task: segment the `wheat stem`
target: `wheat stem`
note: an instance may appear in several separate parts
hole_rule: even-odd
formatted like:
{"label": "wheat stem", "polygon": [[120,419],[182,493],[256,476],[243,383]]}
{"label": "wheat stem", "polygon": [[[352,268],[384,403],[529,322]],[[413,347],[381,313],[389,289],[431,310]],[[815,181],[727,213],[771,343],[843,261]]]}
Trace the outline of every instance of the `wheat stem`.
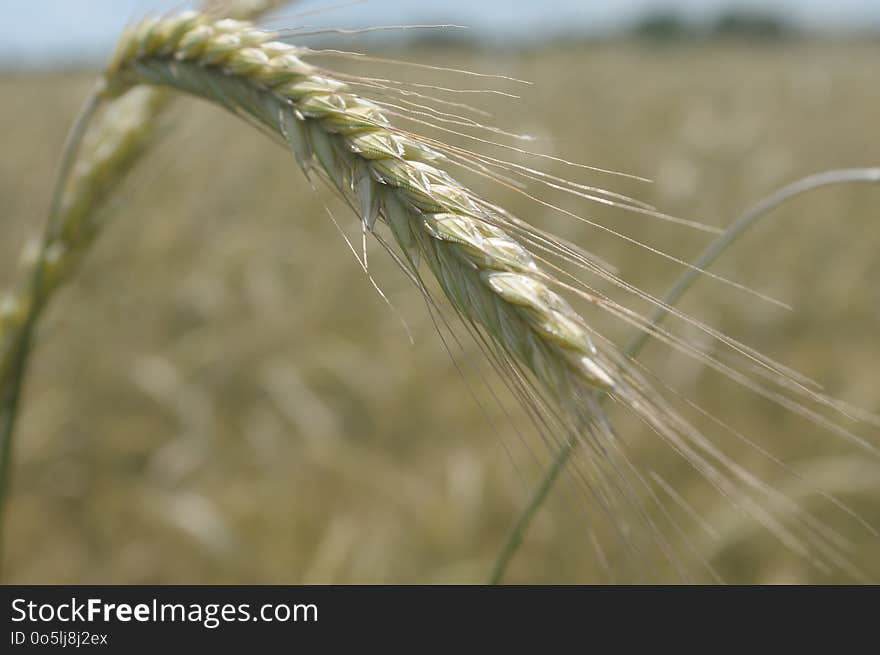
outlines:
{"label": "wheat stem", "polygon": [[[711,242],[693,263],[694,268],[684,271],[679,277],[664,297],[665,305],[675,305],[683,294],[698,278],[701,270],[708,268],[728,247],[760,220],[777,208],[798,195],[824,187],[844,184],[867,183],[880,183],[880,168],[856,168],[831,170],[808,176],[800,179],[781,188],[765,198],[738,217],[724,232]],[[633,354],[639,351],[650,335],[650,331],[640,331],[633,336],[624,349],[628,353]],[[658,306],[649,321],[652,327],[659,325],[670,312],[666,307]]]}
{"label": "wheat stem", "polygon": [[[11,362],[0,360],[3,367],[0,379],[0,566],[2,566],[2,537],[3,515],[8,488],[13,436],[18,415],[24,376],[32,346],[34,328],[48,298],[45,280],[50,263],[45,257],[60,219],[64,185],[77,158],[83,135],[99,104],[99,95],[96,91],[89,96],[74,123],[66,140],[52,197],[49,218],[43,239],[43,245],[33,270],[29,284],[30,293],[25,307],[18,307],[18,314],[24,314],[19,330],[11,335],[10,343]],[[0,336],[7,336],[5,329]]]}
{"label": "wheat stem", "polygon": [[[698,278],[701,271],[709,267],[746,232],[778,207],[797,196],[827,186],[858,183],[880,183],[880,168],[860,168],[832,170],[805,177],[781,188],[751,207],[730,224],[693,262],[693,268],[684,271],[663,297],[663,305],[657,307],[649,320],[648,327],[637,331],[623,349],[623,353],[629,358],[636,358],[656,327],[660,325],[670,311]],[[556,454],[552,463],[533,492],[528,503],[512,526],[493,564],[488,582],[493,585],[500,583],[513,557],[521,545],[532,521],[548,497],[558,478],[565,468],[578,446],[578,440],[569,440],[562,445]]]}
{"label": "wheat stem", "polygon": [[530,524],[542,506],[561,473],[565,470],[566,466],[578,443],[577,439],[571,439],[564,442],[557,453],[552,463],[532,495],[528,504],[520,514],[511,528],[494,563],[487,583],[494,586],[500,583],[513,557],[520,547]]}

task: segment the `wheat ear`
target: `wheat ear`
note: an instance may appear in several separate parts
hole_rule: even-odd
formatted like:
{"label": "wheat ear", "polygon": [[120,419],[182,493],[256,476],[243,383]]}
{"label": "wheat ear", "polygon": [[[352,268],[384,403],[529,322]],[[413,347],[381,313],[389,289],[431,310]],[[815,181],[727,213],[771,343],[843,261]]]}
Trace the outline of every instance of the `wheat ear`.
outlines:
{"label": "wheat ear", "polygon": [[123,38],[106,73],[104,93],[112,97],[141,82],[164,84],[225,105],[238,113],[245,113],[285,139],[306,171],[317,167],[337,190],[349,199],[370,231],[381,216],[412,263],[423,257],[457,310],[487,330],[506,350],[524,363],[557,398],[571,397],[576,388],[614,389],[614,376],[599,360],[584,320],[550,286],[548,279],[525,248],[500,227],[509,219],[437,166],[444,158],[419,140],[393,128],[377,105],[350,92],[344,84],[319,74],[318,69],[301,60],[298,48],[271,40],[272,35],[232,21],[211,21],[203,16],[189,15],[174,19],[145,22]]}
{"label": "wheat ear", "polygon": [[[145,21],[124,35],[103,77],[102,96],[113,98],[140,83],[168,86],[216,102],[281,138],[290,147],[303,169],[321,175],[358,212],[365,231],[374,231],[378,219],[387,224],[414,279],[420,282],[418,264],[424,259],[448,299],[466,323],[487,333],[503,365],[525,369],[563,411],[565,430],[591,447],[579,471],[590,492],[630,547],[625,509],[669,556],[667,542],[645,510],[643,495],[652,491],[630,461],[598,403],[601,396],[613,397],[691,464],[724,496],[772,532],[790,549],[817,562],[825,558],[843,566],[846,562],[823,541],[821,524],[733,461],[678,414],[646,378],[609,342],[594,345],[588,323],[552,288],[561,282],[540,268],[535,257],[513,236],[522,223],[455,180],[447,171],[448,159],[425,141],[393,126],[380,106],[353,93],[346,85],[301,58],[309,51],[273,40],[273,35],[239,22],[189,14],[174,18]],[[789,527],[778,517],[780,508],[797,519]],[[752,496],[771,499],[767,505]]]}

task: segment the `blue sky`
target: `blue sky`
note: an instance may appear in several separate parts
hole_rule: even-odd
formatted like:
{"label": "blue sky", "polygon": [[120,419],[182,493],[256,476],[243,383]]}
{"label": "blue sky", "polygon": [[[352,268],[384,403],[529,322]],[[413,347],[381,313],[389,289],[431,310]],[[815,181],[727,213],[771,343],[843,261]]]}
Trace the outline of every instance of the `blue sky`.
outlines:
{"label": "blue sky", "polygon": [[[668,8],[676,9],[696,19],[710,17],[724,8],[770,8],[812,27],[835,29],[872,24],[880,28],[880,0],[779,0],[759,2],[751,0],[384,0],[369,0],[362,4],[300,19],[288,18],[284,24],[309,23],[317,26],[360,27],[382,24],[407,24],[427,22],[450,22],[466,25],[497,41],[530,39],[537,35],[563,31],[593,33],[622,25],[647,11]],[[0,67],[41,64],[47,61],[80,61],[105,55],[125,23],[152,11],[164,11],[189,4],[180,0],[3,0],[4,20],[0,22]],[[340,4],[346,0],[304,0],[299,4],[303,10]]]}

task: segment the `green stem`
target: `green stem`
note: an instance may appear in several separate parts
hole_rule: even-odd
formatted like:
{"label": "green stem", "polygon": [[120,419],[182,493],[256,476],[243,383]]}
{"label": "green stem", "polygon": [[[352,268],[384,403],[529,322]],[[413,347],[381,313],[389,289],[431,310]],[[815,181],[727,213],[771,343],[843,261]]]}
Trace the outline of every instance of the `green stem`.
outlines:
{"label": "green stem", "polygon": [[[822,187],[848,183],[880,183],[880,168],[859,168],[827,171],[803,178],[778,190],[755,205],[741,215],[710,244],[693,263],[693,267],[682,273],[664,297],[664,306],[658,306],[649,320],[649,327],[641,330],[628,342],[623,351],[627,358],[635,358],[646,343],[653,328],[658,326],[699,276],[701,271],[707,268],[746,231],[779,206],[796,196]],[[578,441],[568,441],[561,447],[552,464],[533,493],[528,504],[512,527],[492,568],[488,584],[499,584],[513,556],[517,552],[532,521],[548,496],[556,481],[577,448]]]}
{"label": "green stem", "polygon": [[30,283],[30,294],[31,300],[27,314],[12,348],[13,359],[0,383],[0,571],[2,571],[3,522],[6,500],[10,484],[11,462],[15,429],[20,412],[20,402],[26,369],[32,348],[33,335],[36,325],[48,298],[43,289],[43,278],[46,268],[46,252],[54,239],[58,226],[62,197],[86,129],[101,101],[100,89],[96,89],[88,98],[76,119],[66,140],[53,192],[48,221]]}
{"label": "green stem", "polygon": [[506,541],[494,564],[488,584],[499,584],[511,559],[520,546],[529,525],[543,503],[557,479],[564,469],[571,454],[576,447],[577,440],[569,440],[564,443],[551,466],[535,491],[528,505],[520,515],[512,528]]}
{"label": "green stem", "polygon": [[[709,245],[693,263],[693,267],[683,272],[664,297],[665,306],[658,306],[650,319],[650,326],[655,327],[661,323],[669,313],[669,309],[676,304],[701,273],[717,260],[719,256],[743,234],[762,218],[792,198],[805,192],[828,186],[849,183],[880,183],[880,168],[859,168],[834,170],[815,174],[801,179],[778,190],[758,203],[741,215],[720,235]],[[628,343],[623,352],[630,357],[635,357],[650,335],[649,330],[639,330]]]}

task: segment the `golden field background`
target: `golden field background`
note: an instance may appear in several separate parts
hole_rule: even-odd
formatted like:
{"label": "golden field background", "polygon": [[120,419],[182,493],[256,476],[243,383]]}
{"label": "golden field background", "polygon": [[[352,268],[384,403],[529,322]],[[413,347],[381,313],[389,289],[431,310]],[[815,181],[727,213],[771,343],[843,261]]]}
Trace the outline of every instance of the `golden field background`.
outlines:
{"label": "golden field background", "polygon": [[[527,428],[524,412],[501,393],[501,408],[486,391],[477,348],[466,340],[454,367],[418,294],[373,243],[370,269],[411,330],[414,341],[372,288],[326,214],[325,202],[353,239],[360,239],[356,220],[324,189],[312,193],[289,154],[241,122],[206,104],[184,99],[164,140],[110,207],[110,225],[73,283],[60,293],[43,325],[17,437],[3,568],[8,583],[429,583],[485,581],[506,532],[526,502],[550,453]],[[541,135],[535,150],[655,179],[654,185],[592,173],[576,179],[633,195],[670,213],[720,226],[787,181],[821,170],[880,164],[875,118],[880,114],[876,44],[792,43],[782,45],[735,43],[664,47],[612,44],[510,53],[419,48],[393,56],[526,78],[535,86],[492,85],[522,94],[522,100],[483,99],[502,128]],[[791,304],[790,312],[704,279],[681,305],[689,312],[822,382],[837,397],[880,413],[880,256],[880,187],[824,189],[788,204],[734,247],[713,270]],[[0,158],[0,287],[12,285],[24,241],[40,233],[64,136],[92,78],[89,74],[0,77],[4,153]],[[688,397],[758,441],[818,486],[833,492],[880,526],[880,468],[876,460],[656,344],[645,350],[644,362]],[[660,472],[720,533],[710,541],[674,502],[669,508],[728,582],[848,581],[844,573],[819,571],[742,518],[654,439],[612,410],[612,418],[634,448],[636,463]],[[534,523],[505,580],[523,583],[606,582],[584,526],[595,515],[572,484],[562,484]],[[484,194],[515,213],[574,241],[616,265],[624,278],[657,295],[672,282],[679,268],[502,188],[474,181]],[[850,542],[849,552],[867,573],[880,578],[879,541],[717,426],[703,420],[701,427],[745,466],[793,494]],[[705,234],[542,190],[539,195],[677,256],[692,259],[709,240]],[[474,87],[474,80],[395,68],[388,75]],[[583,314],[619,342],[628,332],[586,306]],[[676,580],[659,553],[643,562],[653,580]],[[617,581],[633,579],[625,557],[607,550]],[[841,422],[877,444],[877,428]],[[573,170],[544,160],[539,167],[571,178]]]}

